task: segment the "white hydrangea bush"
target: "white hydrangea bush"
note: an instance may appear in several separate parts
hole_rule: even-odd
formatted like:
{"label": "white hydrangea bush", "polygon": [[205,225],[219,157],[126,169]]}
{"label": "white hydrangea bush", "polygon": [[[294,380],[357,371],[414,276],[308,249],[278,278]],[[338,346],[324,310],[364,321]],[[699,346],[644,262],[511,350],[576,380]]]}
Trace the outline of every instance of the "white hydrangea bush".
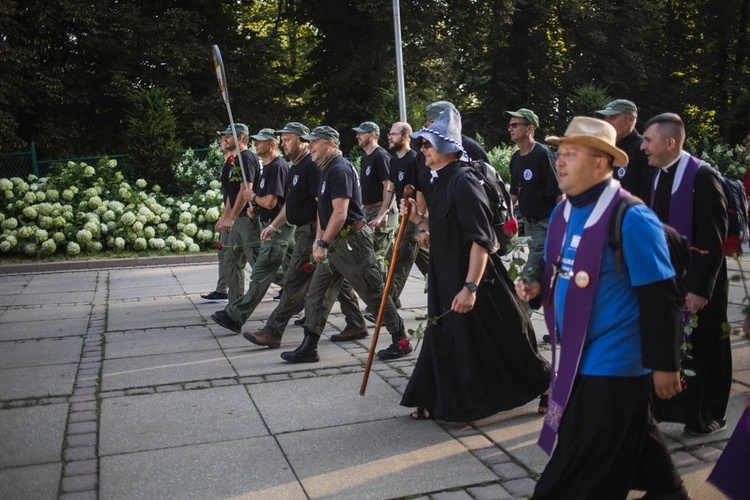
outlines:
{"label": "white hydrangea bush", "polygon": [[[126,252],[173,253],[198,252],[213,249],[218,241],[214,226],[223,209],[220,184],[217,180],[221,164],[218,146],[213,146],[212,166],[201,163],[194,172],[196,181],[193,194],[181,196],[166,196],[157,185],[150,185],[142,178],[130,184],[117,169],[117,160],[103,158],[95,166],[82,162],[70,162],[52,168],[49,176],[40,178],[30,175],[25,179],[18,177],[0,178],[0,255],[22,258],[38,258],[57,254],[70,257],[93,256],[101,252]],[[189,163],[183,157],[182,169]]]}

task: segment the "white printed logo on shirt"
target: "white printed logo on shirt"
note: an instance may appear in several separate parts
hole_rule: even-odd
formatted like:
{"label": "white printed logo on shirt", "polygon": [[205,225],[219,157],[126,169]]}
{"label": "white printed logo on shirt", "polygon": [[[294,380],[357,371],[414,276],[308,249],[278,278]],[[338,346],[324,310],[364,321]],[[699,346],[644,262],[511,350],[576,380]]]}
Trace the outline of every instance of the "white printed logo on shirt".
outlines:
{"label": "white printed logo on shirt", "polygon": [[325,193],[326,187],[326,181],[323,181],[321,185],[321,194]]}
{"label": "white printed logo on shirt", "polygon": [[533,173],[530,169],[526,169],[523,173],[524,180],[529,181],[533,178]]}
{"label": "white printed logo on shirt", "polygon": [[296,186],[297,183],[299,178],[299,175],[294,175],[292,182],[292,185],[295,186]]}

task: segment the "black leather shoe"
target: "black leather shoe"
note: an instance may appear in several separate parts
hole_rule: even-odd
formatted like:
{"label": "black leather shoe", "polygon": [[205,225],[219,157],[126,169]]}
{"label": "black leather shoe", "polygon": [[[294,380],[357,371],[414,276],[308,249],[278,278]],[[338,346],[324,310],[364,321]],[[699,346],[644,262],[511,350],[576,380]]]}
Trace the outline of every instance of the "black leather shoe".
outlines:
{"label": "black leather shoe", "polygon": [[319,361],[319,356],[317,350],[317,346],[319,338],[306,332],[302,343],[293,351],[289,351],[281,353],[281,358],[290,363],[311,363]]}
{"label": "black leather shoe", "polygon": [[220,310],[210,316],[212,320],[219,325],[236,333],[241,333],[241,325],[232,319],[225,310]]}
{"label": "black leather shoe", "polygon": [[377,319],[375,315],[371,313],[365,313],[364,316],[365,319],[370,322],[374,324],[376,323]]}
{"label": "black leather shoe", "polygon": [[306,318],[306,316],[304,316],[294,321],[293,324],[297,326],[301,326],[305,324]]}
{"label": "black leather shoe", "polygon": [[405,356],[409,354],[414,350],[408,341],[405,341],[402,346],[399,342],[392,343],[389,347],[378,352],[378,357],[382,360],[391,360],[400,358]]}

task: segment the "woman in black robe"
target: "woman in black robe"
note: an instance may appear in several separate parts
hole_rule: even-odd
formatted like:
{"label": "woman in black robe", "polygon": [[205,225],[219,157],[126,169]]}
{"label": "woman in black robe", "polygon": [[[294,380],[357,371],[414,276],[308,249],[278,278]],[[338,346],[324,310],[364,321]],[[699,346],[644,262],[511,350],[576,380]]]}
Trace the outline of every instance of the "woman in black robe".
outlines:
{"label": "woman in black robe", "polygon": [[[549,384],[549,364],[537,353],[535,336],[530,320],[498,255],[490,252],[496,245],[496,237],[491,225],[491,211],[484,189],[472,173],[456,171],[467,164],[460,161],[460,118],[455,110],[446,110],[430,127],[411,135],[424,138],[422,151],[431,170],[432,181],[421,183],[430,217],[423,217],[414,210],[411,219],[430,232],[430,258],[428,278],[428,317],[441,319],[426,328],[421,352],[401,402],[403,406],[418,407],[412,418],[434,418],[449,421],[472,421],[523,405],[546,391]],[[452,207],[448,206],[447,193],[450,177],[460,175],[456,181]],[[472,279],[476,282],[476,290],[472,292]]]}

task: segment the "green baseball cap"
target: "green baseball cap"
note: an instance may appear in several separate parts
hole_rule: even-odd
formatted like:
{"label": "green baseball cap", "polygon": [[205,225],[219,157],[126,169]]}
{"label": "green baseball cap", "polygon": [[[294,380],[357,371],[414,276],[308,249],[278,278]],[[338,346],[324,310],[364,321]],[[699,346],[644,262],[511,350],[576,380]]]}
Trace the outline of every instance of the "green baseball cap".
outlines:
{"label": "green baseball cap", "polygon": [[516,111],[505,111],[505,115],[506,114],[512,117],[522,118],[526,120],[536,128],[539,129],[539,121],[538,117],[532,110],[525,108],[521,108]]}
{"label": "green baseball cap", "polygon": [[339,134],[336,130],[331,127],[327,126],[318,126],[313,129],[309,134],[302,136],[302,139],[309,141],[320,139],[329,140],[333,140],[338,146],[339,142]]}
{"label": "green baseball cap", "polygon": [[611,102],[606,105],[605,109],[596,111],[597,114],[608,116],[609,115],[614,115],[622,113],[630,114],[637,117],[638,115],[637,111],[637,107],[633,101],[622,99],[618,99]]}
{"label": "green baseball cap", "polygon": [[448,101],[439,101],[429,104],[425,109],[425,119],[429,121],[435,121],[442,112],[449,108],[457,109],[452,103]]}
{"label": "green baseball cap", "polygon": [[271,140],[278,143],[279,141],[278,137],[275,134],[275,130],[271,128],[262,128],[258,134],[250,136],[256,140]]}
{"label": "green baseball cap", "polygon": [[[242,135],[249,136],[249,129],[245,124],[241,123],[235,123],[234,126],[237,135]],[[217,133],[220,135],[233,135],[232,128],[232,123],[227,128],[227,129]]]}
{"label": "green baseball cap", "polygon": [[287,122],[282,129],[274,131],[276,134],[289,133],[295,134],[301,137],[310,133],[310,129],[301,123],[297,122]]}
{"label": "green baseball cap", "polygon": [[380,128],[376,123],[369,121],[361,123],[358,127],[354,127],[353,130],[359,133],[366,133],[373,132],[379,136],[380,134]]}

